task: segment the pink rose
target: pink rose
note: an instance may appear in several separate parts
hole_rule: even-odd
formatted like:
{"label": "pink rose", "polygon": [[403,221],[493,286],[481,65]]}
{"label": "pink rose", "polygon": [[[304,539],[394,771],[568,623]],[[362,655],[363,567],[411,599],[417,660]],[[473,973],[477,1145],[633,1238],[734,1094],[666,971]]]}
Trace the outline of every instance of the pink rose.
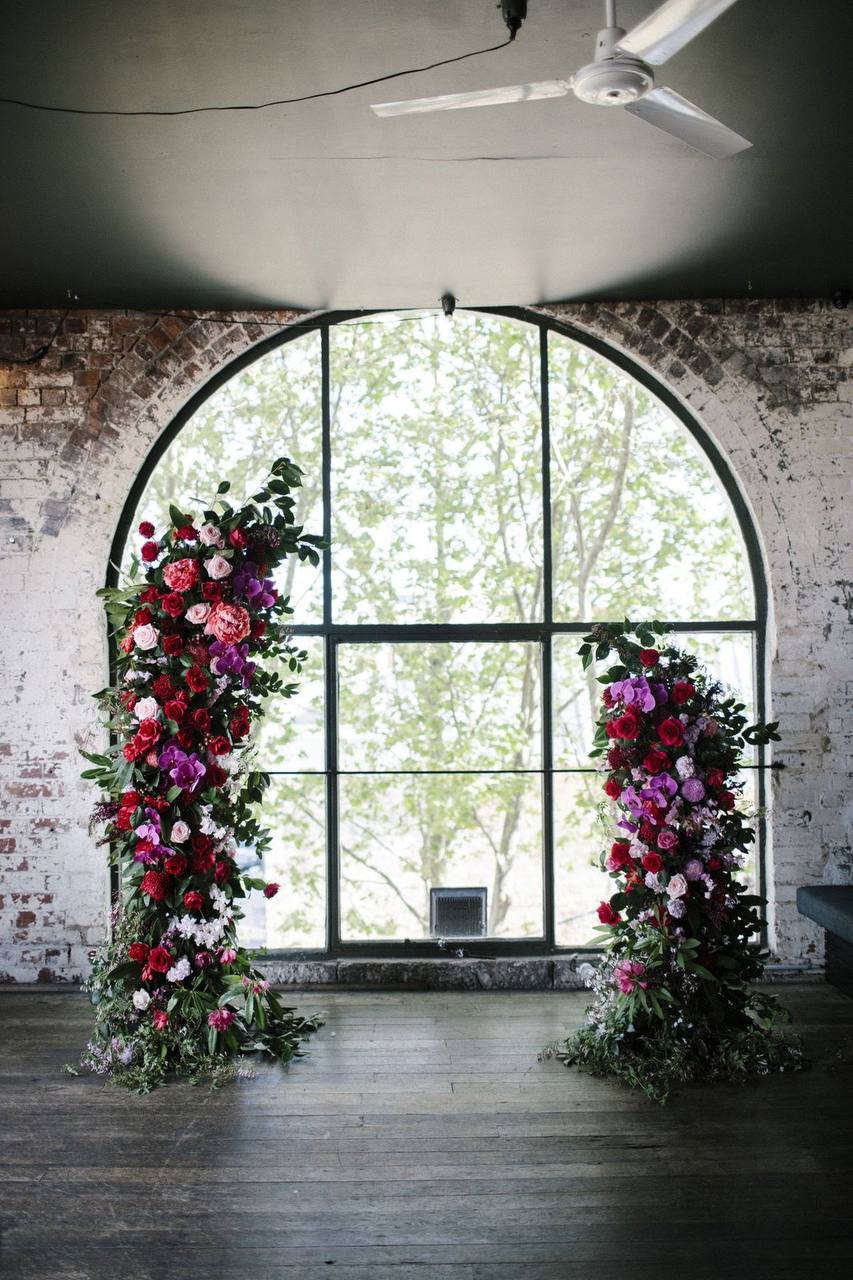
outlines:
{"label": "pink rose", "polygon": [[171,841],[175,843],[182,843],[188,839],[190,835],[190,828],[185,822],[178,820],[173,825],[171,831]]}
{"label": "pink rose", "polygon": [[192,589],[198,581],[199,573],[197,560],[190,558],[184,558],[165,565],[163,569],[164,580],[171,590],[177,592],[185,592]]}
{"label": "pink rose", "polygon": [[688,890],[688,886],[684,876],[680,874],[672,876],[667,885],[667,893],[670,898],[678,898],[684,896]]}
{"label": "pink rose", "polygon": [[668,828],[664,828],[659,834],[657,840],[657,844],[659,848],[666,850],[675,848],[678,843],[678,837],[676,833]]}
{"label": "pink rose", "polygon": [[210,578],[215,580],[225,578],[231,573],[232,569],[230,563],[222,556],[218,555],[214,555],[211,559],[205,562],[205,568]]}
{"label": "pink rose", "polygon": [[185,617],[192,625],[200,625],[206,622],[211,609],[210,603],[199,603],[191,606],[186,612]]}
{"label": "pink rose", "polygon": [[223,539],[217,527],[211,523],[205,523],[200,528],[198,532],[199,539],[202,544],[208,546],[223,546]]}
{"label": "pink rose", "polygon": [[132,635],[136,647],[145,651],[153,649],[157,646],[159,639],[159,631],[150,623],[134,628]]}
{"label": "pink rose", "polygon": [[148,719],[156,718],[159,709],[159,705],[155,698],[149,696],[139,700],[135,705],[134,710],[134,716],[140,721]]}

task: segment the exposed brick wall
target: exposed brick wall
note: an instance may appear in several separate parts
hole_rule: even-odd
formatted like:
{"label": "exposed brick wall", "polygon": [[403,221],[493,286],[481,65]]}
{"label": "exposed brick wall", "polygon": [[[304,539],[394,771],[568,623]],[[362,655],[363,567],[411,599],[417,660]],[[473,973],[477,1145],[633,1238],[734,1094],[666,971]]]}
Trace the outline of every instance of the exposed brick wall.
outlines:
{"label": "exposed brick wall", "polygon": [[[86,951],[104,935],[108,877],[86,826],[92,795],[79,778],[78,746],[97,742],[91,693],[107,681],[106,633],[94,592],[102,584],[111,541],[131,483],[153,442],[182,406],[211,376],[297,313],[165,317],[82,311],[0,314],[0,355],[25,356],[57,334],[45,359],[30,365],[0,364],[0,623],[4,639],[0,712],[0,976],[22,981],[79,977],[86,969]],[[541,308],[619,347],[657,374],[689,405],[727,458],[753,514],[762,544],[771,595],[769,673],[773,715],[781,721],[783,771],[774,775],[771,853],[773,943],[779,957],[794,964],[821,958],[819,931],[797,915],[793,893],[800,882],[851,881],[853,638],[853,523],[850,516],[853,446],[853,315],[816,302],[774,302],[633,304]]]}

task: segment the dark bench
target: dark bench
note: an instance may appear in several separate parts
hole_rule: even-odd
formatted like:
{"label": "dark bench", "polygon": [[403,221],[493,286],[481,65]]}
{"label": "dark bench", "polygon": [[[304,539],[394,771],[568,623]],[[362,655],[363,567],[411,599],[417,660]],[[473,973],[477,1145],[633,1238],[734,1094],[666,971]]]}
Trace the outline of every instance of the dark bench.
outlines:
{"label": "dark bench", "polygon": [[853,996],[853,885],[837,886],[823,886],[798,887],[797,894],[797,905],[800,912],[823,927],[826,932],[826,979],[846,994]]}

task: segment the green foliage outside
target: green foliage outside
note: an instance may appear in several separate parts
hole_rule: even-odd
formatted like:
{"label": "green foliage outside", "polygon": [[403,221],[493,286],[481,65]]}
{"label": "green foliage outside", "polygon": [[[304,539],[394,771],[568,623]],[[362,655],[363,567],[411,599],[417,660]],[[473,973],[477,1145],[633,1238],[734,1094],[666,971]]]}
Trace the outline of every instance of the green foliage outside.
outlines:
{"label": "green foliage outside", "polygon": [[[335,623],[485,623],[539,621],[544,605],[539,336],[533,327],[503,318],[457,313],[454,319],[375,316],[331,328],[333,610]],[[541,787],[539,775],[477,772],[541,766],[539,651],[532,643],[340,645],[339,726],[341,769],[379,771],[341,779],[341,912],[345,938],[420,938],[428,933],[429,886],[483,884],[489,891],[489,932],[501,938],[541,933]],[[616,367],[578,344],[553,333],[549,337],[553,591],[555,621],[576,621],[645,615],[687,620],[750,618],[755,615],[748,566],[731,508],[690,434],[653,397]],[[157,521],[172,500],[181,505],[226,474],[235,493],[250,492],[272,456],[298,456],[305,475],[295,521],[322,528],[320,338],[313,333],[298,337],[246,369],[207,400],[160,461],[137,513]],[[258,927],[269,946],[323,946],[325,913],[323,779],[293,775],[274,778],[263,820],[289,832],[287,843],[276,835],[266,869],[284,888]],[[598,779],[590,772],[556,777],[557,940],[570,945],[588,943],[601,890]],[[307,639],[309,657],[298,702],[270,706],[262,734],[262,764],[290,771],[322,769],[322,644]],[[596,701],[595,672],[579,669],[575,635],[554,638],[555,765],[585,770]],[[749,697],[752,673],[749,636],[690,638],[691,648]],[[322,579],[310,566],[288,564],[281,586],[292,598],[297,624],[322,621]]]}

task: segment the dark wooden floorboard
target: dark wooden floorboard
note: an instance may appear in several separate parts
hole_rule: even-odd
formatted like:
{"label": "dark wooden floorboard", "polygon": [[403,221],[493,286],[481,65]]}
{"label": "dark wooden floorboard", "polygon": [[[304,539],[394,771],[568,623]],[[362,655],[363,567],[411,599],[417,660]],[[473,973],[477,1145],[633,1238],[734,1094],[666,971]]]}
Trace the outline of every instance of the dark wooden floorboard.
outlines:
{"label": "dark wooden floorboard", "polygon": [[586,996],[576,993],[325,992],[294,997],[302,1010],[324,1008],[328,1019],[306,1058],[284,1069],[261,1064],[255,1077],[217,1092],[177,1084],[145,1098],[125,1093],[97,1078],[62,1074],[85,1040],[91,1010],[77,993],[3,993],[0,997],[0,1272],[4,1280],[310,1280],[619,1280],[850,1279],[853,1247],[853,1002],[827,986],[811,985],[781,990],[816,1064],[807,1074],[775,1076],[750,1087],[692,1087],[661,1109],[609,1082],[590,1079],[536,1054],[582,1020]]}

